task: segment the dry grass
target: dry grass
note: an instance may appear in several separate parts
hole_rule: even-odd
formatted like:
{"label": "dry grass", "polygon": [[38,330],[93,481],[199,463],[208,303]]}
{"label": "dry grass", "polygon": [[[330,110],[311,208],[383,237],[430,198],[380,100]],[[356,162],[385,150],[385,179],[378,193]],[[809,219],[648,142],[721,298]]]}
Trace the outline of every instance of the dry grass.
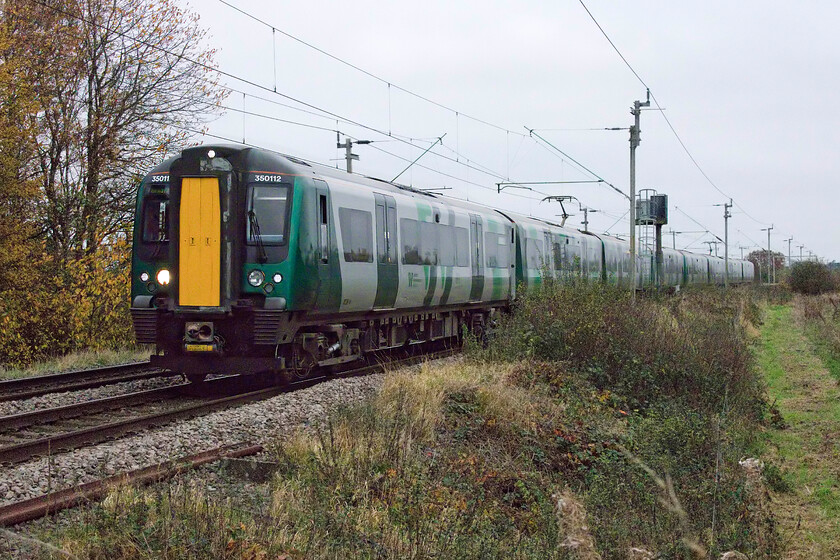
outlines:
{"label": "dry grass", "polygon": [[147,347],[139,349],[84,351],[74,353],[55,359],[37,363],[25,368],[9,368],[0,366],[0,378],[19,378],[67,371],[134,362],[148,359],[151,352]]}

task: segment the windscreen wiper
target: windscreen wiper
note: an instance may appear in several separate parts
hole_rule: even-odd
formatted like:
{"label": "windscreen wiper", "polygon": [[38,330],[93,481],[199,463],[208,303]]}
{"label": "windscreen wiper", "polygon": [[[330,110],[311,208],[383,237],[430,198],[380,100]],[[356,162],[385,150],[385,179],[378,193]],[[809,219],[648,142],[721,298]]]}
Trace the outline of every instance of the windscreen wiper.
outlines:
{"label": "windscreen wiper", "polygon": [[267,256],[261,236],[258,220],[254,211],[250,210],[248,213],[251,230],[251,238],[255,241],[258,251],[258,258],[259,262],[264,263],[268,261]]}

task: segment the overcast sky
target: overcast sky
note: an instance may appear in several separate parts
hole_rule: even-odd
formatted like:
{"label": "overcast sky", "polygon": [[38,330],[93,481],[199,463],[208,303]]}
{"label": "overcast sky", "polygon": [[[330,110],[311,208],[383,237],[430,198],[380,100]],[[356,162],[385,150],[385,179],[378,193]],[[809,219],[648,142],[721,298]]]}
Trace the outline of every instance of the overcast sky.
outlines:
{"label": "overcast sky", "polygon": [[[209,125],[210,133],[332,165],[345,166],[333,130],[376,143],[353,148],[361,159],[353,165],[356,172],[391,180],[438,137],[446,136],[420,163],[398,179],[419,188],[449,188],[445,194],[558,221],[559,204],[540,201],[544,194],[572,195],[597,212],[590,214],[590,230],[628,235],[627,200],[604,184],[590,183],[534,186],[540,193],[514,188],[495,194],[497,181],[570,181],[594,179],[566,157],[528,135],[526,126],[623,192],[629,192],[629,131],[587,130],[630,126],[632,101],[645,98],[645,89],[609,44],[578,0],[511,2],[492,1],[354,2],[226,0],[277,28],[277,33],[216,0],[192,0],[188,6],[200,13],[221,70],[260,84],[271,92],[225,77],[227,85],[250,94],[233,93],[225,103],[231,108],[325,128],[319,130],[231,111]],[[787,254],[789,237],[795,258],[801,245],[827,260],[840,260],[840,159],[838,155],[840,60],[840,3],[736,1],[670,2],[585,0],[588,8],[658,100],[688,150],[720,193],[690,160],[659,111],[644,111],[641,122],[642,142],[637,152],[637,189],[651,188],[669,196],[669,221],[664,244],[672,245],[671,230],[686,232],[676,236],[676,247],[708,252],[706,228],[724,238],[723,204],[731,196],[736,204],[730,224],[730,256],[767,244],[766,226],[774,223],[770,246]],[[289,33],[394,85],[381,82],[281,34]],[[583,216],[576,202],[567,205],[569,225],[579,226]],[[338,120],[296,103],[290,97],[340,116]],[[398,88],[423,96],[453,111],[414,97]]]}

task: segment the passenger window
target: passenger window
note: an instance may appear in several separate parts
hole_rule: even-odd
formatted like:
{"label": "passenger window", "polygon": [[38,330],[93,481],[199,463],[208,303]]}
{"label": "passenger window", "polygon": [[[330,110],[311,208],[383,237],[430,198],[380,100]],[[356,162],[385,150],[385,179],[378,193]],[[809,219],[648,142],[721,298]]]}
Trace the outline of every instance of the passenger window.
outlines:
{"label": "passenger window", "polygon": [[404,218],[400,220],[401,232],[401,237],[403,248],[403,264],[422,264],[420,257],[418,221]]}
{"label": "passenger window", "polygon": [[373,262],[372,221],[372,216],[370,212],[346,208],[339,208],[339,218],[345,262]]}
{"label": "passenger window", "polygon": [[440,245],[440,264],[443,266],[454,266],[456,262],[456,245],[452,242],[454,229],[450,226],[438,225],[440,237],[443,241]]}
{"label": "passenger window", "polygon": [[420,222],[420,245],[422,264],[433,265],[438,264],[439,241],[438,238],[438,225],[432,222]]}
{"label": "passenger window", "polygon": [[509,253],[505,235],[489,232],[485,234],[485,250],[486,266],[490,268],[507,268],[509,265]]}
{"label": "passenger window", "polygon": [[544,256],[544,246],[542,240],[530,239],[526,239],[526,251],[527,265],[529,269],[538,269],[542,267],[545,261]]}

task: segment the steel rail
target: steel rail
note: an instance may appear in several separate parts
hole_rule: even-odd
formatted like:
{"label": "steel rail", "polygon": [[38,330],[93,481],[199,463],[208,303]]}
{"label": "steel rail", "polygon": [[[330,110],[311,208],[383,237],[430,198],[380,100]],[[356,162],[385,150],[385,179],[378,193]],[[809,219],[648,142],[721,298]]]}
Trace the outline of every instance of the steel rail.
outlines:
{"label": "steel rail", "polygon": [[[324,375],[294,382],[286,385],[270,387],[225,397],[205,400],[172,410],[119,420],[107,423],[0,447],[0,463],[19,463],[37,457],[70,450],[83,446],[96,444],[145,429],[166,424],[176,420],[184,420],[219,410],[262,400],[281,394],[312,386],[332,378],[359,376],[382,370],[385,366],[405,365],[431,359],[439,359],[453,354],[454,350],[449,349],[416,356],[411,356],[391,362],[367,365],[331,375]],[[40,412],[43,415],[51,414],[60,419],[62,412],[59,408]],[[234,377],[227,377],[205,383],[229,382]],[[101,402],[93,401],[91,407],[102,406]],[[24,421],[6,417],[7,422]],[[38,415],[38,411],[19,416]],[[86,407],[88,402],[81,405],[70,405]],[[137,394],[124,397],[135,397]],[[1,426],[4,419],[0,419]]]}
{"label": "steel rail", "polygon": [[225,458],[243,457],[259,453],[264,449],[260,446],[245,443],[221,447],[136,470],[112,476],[56,492],[0,507],[0,526],[9,526],[33,520],[93,500],[101,499],[115,486],[127,484],[149,484],[163,480],[203,465]]}
{"label": "steel rail", "polygon": [[92,445],[150,428],[166,424],[176,420],[183,420],[222,409],[266,399],[284,392],[284,387],[273,387],[252,392],[195,403],[172,410],[119,420],[55,435],[51,435],[15,444],[0,447],[0,463],[19,463],[40,456],[44,456],[59,452],[69,451],[83,446]]}
{"label": "steel rail", "polygon": [[52,393],[89,389],[112,384],[156,377],[177,375],[171,372],[151,367],[148,361],[58,373],[14,379],[0,380],[0,402],[25,399]]}
{"label": "steel rail", "polygon": [[169,399],[182,395],[182,389],[190,384],[181,384],[172,386],[142,391],[57,407],[0,417],[0,435],[11,430],[76,418],[83,416],[97,414],[107,411],[138,405],[162,399]]}

